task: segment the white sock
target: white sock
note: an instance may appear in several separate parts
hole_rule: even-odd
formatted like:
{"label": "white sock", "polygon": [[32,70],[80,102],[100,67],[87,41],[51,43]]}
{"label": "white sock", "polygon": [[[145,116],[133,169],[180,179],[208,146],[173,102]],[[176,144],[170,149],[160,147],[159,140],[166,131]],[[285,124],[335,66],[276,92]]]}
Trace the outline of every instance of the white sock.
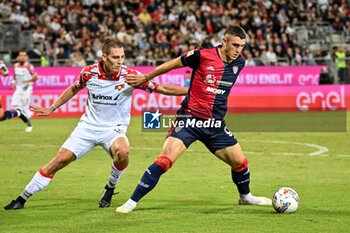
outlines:
{"label": "white sock", "polygon": [[247,200],[253,199],[254,197],[251,193],[250,191],[248,194],[240,194],[240,198],[241,197]]}
{"label": "white sock", "polygon": [[112,163],[112,169],[111,174],[108,181],[108,187],[112,188],[116,188],[115,187],[117,184],[119,180],[122,175],[126,171],[126,167],[122,170],[118,170],[115,166],[113,162]]}
{"label": "white sock", "polygon": [[52,177],[47,177],[42,174],[41,175],[40,169],[34,176],[30,182],[28,183],[23,192],[20,196],[26,200],[37,192],[43,189],[48,186],[52,179]]}
{"label": "white sock", "polygon": [[130,199],[122,206],[127,206],[131,209],[133,209],[137,206],[137,202],[136,202],[131,199]]}

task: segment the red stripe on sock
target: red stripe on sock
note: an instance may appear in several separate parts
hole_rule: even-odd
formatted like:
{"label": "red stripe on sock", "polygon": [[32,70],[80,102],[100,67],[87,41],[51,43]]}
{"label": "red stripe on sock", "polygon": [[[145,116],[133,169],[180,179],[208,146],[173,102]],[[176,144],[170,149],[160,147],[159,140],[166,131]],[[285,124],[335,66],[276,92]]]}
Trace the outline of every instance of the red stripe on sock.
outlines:
{"label": "red stripe on sock", "polygon": [[233,167],[233,170],[237,172],[240,172],[246,169],[247,167],[248,169],[248,160],[246,157],[244,160],[239,166]]}
{"label": "red stripe on sock", "polygon": [[40,174],[45,177],[48,178],[52,179],[53,177],[53,175],[48,175],[43,172],[42,168],[40,168],[39,171]]}
{"label": "red stripe on sock", "polygon": [[155,161],[155,163],[163,168],[165,172],[171,168],[172,166],[172,162],[167,156],[163,155],[161,156],[159,156]]}
{"label": "red stripe on sock", "polygon": [[116,169],[120,171],[121,171],[127,168],[128,164],[126,166],[122,167],[116,166],[118,165],[114,162],[113,164]]}

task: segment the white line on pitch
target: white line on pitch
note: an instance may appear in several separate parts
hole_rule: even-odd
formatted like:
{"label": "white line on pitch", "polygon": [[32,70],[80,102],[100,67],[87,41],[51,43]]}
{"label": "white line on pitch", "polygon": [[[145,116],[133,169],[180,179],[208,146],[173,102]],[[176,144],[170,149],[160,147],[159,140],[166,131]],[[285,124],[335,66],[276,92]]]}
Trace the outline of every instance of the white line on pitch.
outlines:
{"label": "white line on pitch", "polygon": [[255,142],[271,143],[280,144],[290,144],[306,146],[317,149],[317,151],[310,153],[306,154],[310,156],[315,156],[324,154],[328,152],[329,151],[327,147],[322,146],[315,144],[305,143],[290,141],[269,140],[268,140],[242,140],[240,141]]}
{"label": "white line on pitch", "polygon": [[342,154],[338,155],[334,155],[335,157],[346,158],[350,158],[350,155]]}
{"label": "white line on pitch", "polygon": [[[260,152],[246,151],[243,153],[250,154],[257,154],[257,155],[261,154],[282,155],[305,155],[314,156],[318,155],[318,156],[322,155],[325,156],[328,151],[328,148],[326,147],[315,144],[297,142],[289,141],[266,140],[244,140],[244,139],[240,141],[255,142],[271,143],[278,144],[292,144],[297,145],[306,146],[317,149],[317,151],[310,153],[306,154],[302,153],[286,152],[276,152],[272,153],[264,152]],[[34,147],[38,148],[42,147],[47,148],[58,148],[61,146],[57,145],[45,145],[23,144],[10,144],[8,145],[0,144],[0,146],[13,147],[13,146],[18,147]],[[160,151],[161,149],[162,148],[142,147],[130,147],[131,149],[136,150],[151,150]],[[207,150],[195,150],[189,149],[186,151],[191,152],[207,152]],[[347,157],[347,155],[343,155],[343,157]]]}

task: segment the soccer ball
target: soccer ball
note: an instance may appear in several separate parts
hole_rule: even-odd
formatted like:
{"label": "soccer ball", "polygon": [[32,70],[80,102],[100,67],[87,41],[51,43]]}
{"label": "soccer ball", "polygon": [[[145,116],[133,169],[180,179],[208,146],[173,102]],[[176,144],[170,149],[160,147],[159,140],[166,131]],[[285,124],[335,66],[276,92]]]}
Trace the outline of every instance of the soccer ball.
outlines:
{"label": "soccer ball", "polygon": [[291,188],[287,187],[282,187],[275,191],[273,195],[272,202],[272,204],[275,210],[279,213],[291,213],[295,212],[298,208],[299,204],[299,197],[296,191]]}

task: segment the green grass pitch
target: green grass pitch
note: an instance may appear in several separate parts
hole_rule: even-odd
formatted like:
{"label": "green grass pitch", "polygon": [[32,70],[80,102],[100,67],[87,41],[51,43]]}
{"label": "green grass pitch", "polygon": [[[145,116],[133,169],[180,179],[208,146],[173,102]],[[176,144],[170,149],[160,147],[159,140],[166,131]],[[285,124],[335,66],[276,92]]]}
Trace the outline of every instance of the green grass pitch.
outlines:
{"label": "green grass pitch", "polygon": [[[134,116],[127,134],[131,144],[129,167],[115,190],[121,192],[114,197],[110,208],[102,209],[98,208],[98,202],[110,172],[111,160],[101,148],[97,147],[80,160],[74,162],[57,174],[49,186],[31,198],[26,204],[25,209],[17,211],[8,211],[0,210],[0,232],[75,232],[246,232],[350,232],[350,141],[349,132],[335,133],[246,133],[240,132],[234,133],[250,161],[251,175],[251,187],[253,194],[271,197],[274,191],[281,186],[290,186],[298,192],[301,200],[300,206],[295,214],[276,214],[272,207],[239,206],[237,191],[231,180],[229,167],[208,152],[202,144],[196,142],[189,149],[161,179],[156,188],[140,202],[136,211],[126,215],[116,213],[114,209],[128,199],[146,168],[153,162],[159,152],[166,133],[148,132],[141,132],[141,119]],[[1,208],[19,195],[37,170],[51,159],[76,125],[78,119],[33,119],[34,129],[30,134],[24,132],[25,125],[18,119],[0,123],[0,202]]]}

